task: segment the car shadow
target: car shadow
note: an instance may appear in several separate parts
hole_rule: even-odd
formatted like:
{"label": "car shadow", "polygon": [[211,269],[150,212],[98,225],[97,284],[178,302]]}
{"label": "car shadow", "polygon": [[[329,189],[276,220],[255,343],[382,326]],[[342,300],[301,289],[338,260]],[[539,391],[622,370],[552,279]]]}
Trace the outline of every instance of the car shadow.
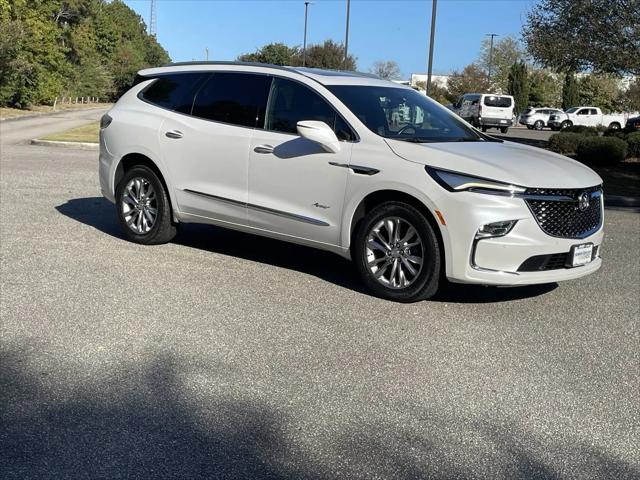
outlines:
{"label": "car shadow", "polygon": [[[110,478],[169,479],[326,480],[340,478],[385,478],[401,480],[429,478],[468,478],[471,471],[483,478],[559,479],[558,469],[568,463],[575,478],[610,479],[638,479],[638,466],[605,447],[579,441],[568,433],[541,437],[528,430],[527,418],[510,420],[495,413],[465,417],[456,404],[442,411],[409,401],[403,414],[411,419],[403,424],[381,415],[378,421],[366,421],[384,402],[371,398],[361,413],[334,427],[333,413],[320,412],[329,424],[314,427],[312,408],[298,398],[279,403],[264,394],[249,395],[247,387],[227,373],[234,365],[197,361],[157,349],[144,358],[122,362],[126,368],[98,369],[102,376],[77,375],[75,369],[59,359],[54,364],[42,363],[32,340],[12,347],[0,346],[0,479]],[[265,378],[265,382],[283,380],[278,376]],[[470,437],[474,439],[472,446],[463,440]]]}
{"label": "car shadow", "polygon": [[[172,243],[213,253],[240,258],[251,261],[288,269],[311,275],[344,288],[366,295],[372,295],[362,284],[355,269],[350,261],[332,253],[308,247],[204,224],[182,224]],[[438,294],[429,301],[452,303],[492,303],[513,301],[534,297],[548,293],[557,288],[556,283],[518,287],[503,288],[451,283],[443,278]],[[94,228],[104,233],[121,240],[125,239],[118,225],[113,205],[102,197],[72,198],[65,203],[55,207],[58,212],[74,220]]]}

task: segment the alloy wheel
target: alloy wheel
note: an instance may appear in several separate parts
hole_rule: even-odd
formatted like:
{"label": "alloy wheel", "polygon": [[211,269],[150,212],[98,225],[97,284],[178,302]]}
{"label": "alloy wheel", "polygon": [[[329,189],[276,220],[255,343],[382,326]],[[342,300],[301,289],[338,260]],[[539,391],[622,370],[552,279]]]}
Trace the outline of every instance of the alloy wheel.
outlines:
{"label": "alloy wheel", "polygon": [[419,276],[423,266],[425,253],[423,241],[414,226],[405,219],[398,217],[386,217],[375,224],[366,237],[366,259],[369,270],[375,279],[384,286],[394,289],[401,289],[410,286]]}
{"label": "alloy wheel", "polygon": [[149,232],[155,225],[158,213],[158,209],[156,193],[153,187],[149,181],[142,177],[133,177],[127,184],[123,191],[121,198],[121,208],[126,225],[135,233],[143,235]]}

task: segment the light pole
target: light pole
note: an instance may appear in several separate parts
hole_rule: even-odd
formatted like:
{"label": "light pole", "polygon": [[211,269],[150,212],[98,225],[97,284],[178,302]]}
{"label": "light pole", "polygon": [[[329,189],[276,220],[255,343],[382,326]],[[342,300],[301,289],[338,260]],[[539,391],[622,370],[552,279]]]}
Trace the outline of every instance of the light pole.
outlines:
{"label": "light pole", "polygon": [[490,84],[491,80],[492,66],[492,61],[493,47],[494,37],[498,36],[500,35],[492,33],[490,34],[486,34],[486,36],[490,36],[490,53],[489,57],[488,74],[488,83]]}
{"label": "light pole", "polygon": [[346,21],[346,29],[345,38],[344,55],[343,66],[345,65],[348,57],[348,47],[349,35],[350,13],[350,0],[347,0]]}
{"label": "light pole", "polygon": [[429,49],[428,68],[427,77],[426,94],[429,95],[431,89],[432,69],[433,54],[435,31],[436,18],[437,4],[437,0],[432,0],[432,8],[431,25],[430,40]]}
{"label": "light pole", "polygon": [[303,52],[303,66],[306,66],[306,54],[307,32],[307,24],[308,10],[308,6],[313,3],[309,1],[304,2],[305,6],[305,10],[304,29]]}

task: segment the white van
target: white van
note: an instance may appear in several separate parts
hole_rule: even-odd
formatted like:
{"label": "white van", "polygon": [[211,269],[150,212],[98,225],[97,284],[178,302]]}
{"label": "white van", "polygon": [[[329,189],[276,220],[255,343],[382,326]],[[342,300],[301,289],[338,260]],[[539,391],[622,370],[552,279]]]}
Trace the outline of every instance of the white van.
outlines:
{"label": "white van", "polygon": [[514,100],[512,96],[495,94],[485,94],[469,93],[462,96],[454,106],[454,111],[465,120],[475,126],[482,129],[483,132],[492,127],[500,129],[501,133],[507,133],[508,129],[513,123]]}

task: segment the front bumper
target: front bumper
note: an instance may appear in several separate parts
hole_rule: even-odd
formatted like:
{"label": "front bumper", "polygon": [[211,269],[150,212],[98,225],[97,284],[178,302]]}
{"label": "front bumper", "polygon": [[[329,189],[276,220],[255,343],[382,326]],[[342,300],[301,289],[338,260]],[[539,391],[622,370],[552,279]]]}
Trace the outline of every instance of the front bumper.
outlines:
{"label": "front bumper", "polygon": [[[604,234],[602,224],[598,230],[586,238],[574,239],[553,237],[543,232],[522,198],[494,196],[470,192],[460,192],[449,195],[452,204],[449,208],[441,210],[446,220],[449,231],[451,254],[447,256],[447,276],[452,282],[492,285],[523,285],[556,282],[578,278],[594,272],[600,268],[602,262],[600,256]],[[525,261],[535,256],[546,255],[568,254],[573,245],[591,243],[598,249],[595,258],[585,266],[534,271],[524,271],[520,270]],[[518,220],[512,230],[505,236],[476,240],[475,235],[479,227],[484,224],[509,220]]]}

